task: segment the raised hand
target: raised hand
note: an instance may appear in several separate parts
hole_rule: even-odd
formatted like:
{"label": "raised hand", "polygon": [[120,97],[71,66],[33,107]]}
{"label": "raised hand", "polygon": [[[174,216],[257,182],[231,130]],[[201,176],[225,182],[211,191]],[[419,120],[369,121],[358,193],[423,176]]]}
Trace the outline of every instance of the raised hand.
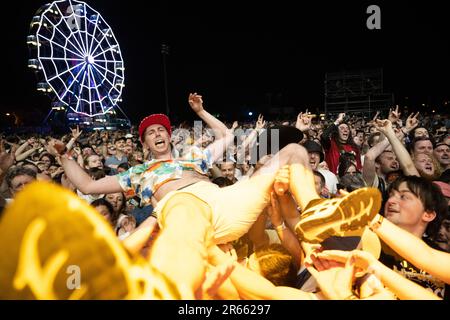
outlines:
{"label": "raised hand", "polygon": [[51,139],[46,147],[47,152],[56,157],[57,157],[63,154],[66,147],[64,143],[61,141],[56,139]]}
{"label": "raised hand", "polygon": [[345,264],[334,261],[328,261],[311,254],[310,256],[314,264],[314,266],[306,262],[305,264],[308,270],[316,280],[322,292],[328,299],[337,300],[341,300],[346,299],[352,296],[352,288],[354,276],[354,260],[350,258],[345,260]]}
{"label": "raised hand", "polygon": [[32,137],[28,139],[27,142],[29,145],[33,145],[36,141],[37,140],[33,137]]}
{"label": "raised hand", "polygon": [[71,132],[73,139],[77,140],[80,135],[81,135],[82,131],[81,129],[80,131],[78,124],[77,127],[73,129],[69,129],[71,130]]}
{"label": "raised hand", "polygon": [[264,121],[263,117],[264,116],[260,114],[258,117],[258,120],[257,120],[255,129],[258,130],[260,130],[264,128],[266,124],[266,121]]}
{"label": "raised hand", "polygon": [[409,132],[411,131],[418,126],[419,122],[418,118],[419,116],[419,112],[415,113],[417,114],[411,113],[409,116],[406,121],[405,129]]}
{"label": "raised hand", "polygon": [[297,117],[296,126],[296,128],[304,132],[309,130],[311,126],[311,120],[307,109],[305,113],[300,112]]}
{"label": "raised hand", "polygon": [[375,127],[381,132],[386,135],[387,132],[391,130],[393,130],[392,123],[390,120],[384,119],[386,120],[381,120],[377,119],[374,124]]}
{"label": "raised hand", "polygon": [[364,274],[370,271],[375,272],[377,261],[375,257],[371,254],[367,252],[359,250],[348,251],[334,250],[326,250],[321,252],[317,253],[318,258],[322,261],[331,261],[341,263],[345,263],[349,259],[353,259],[355,267],[356,267],[358,272],[360,272]]}
{"label": "raised hand", "polygon": [[221,285],[228,279],[235,267],[231,260],[220,265],[215,267],[211,271],[207,272],[203,282],[200,286],[195,293],[195,297],[200,300],[209,299],[214,299]]}
{"label": "raised hand", "polygon": [[281,226],[284,220],[282,216],[281,211],[280,204],[277,195],[273,192],[271,192],[271,203],[268,207],[267,213],[271,221],[273,226]]}
{"label": "raised hand", "polygon": [[193,111],[197,113],[202,111],[204,110],[202,96],[197,94],[198,93],[190,93],[189,96],[188,100],[189,104]]}
{"label": "raised hand", "polygon": [[74,147],[73,149],[74,151],[78,156],[82,154],[80,147],[76,146],[78,147]]}
{"label": "raised hand", "polygon": [[372,120],[373,122],[377,120],[379,115],[380,115],[380,111],[377,111],[375,115]]}
{"label": "raised hand", "polygon": [[401,113],[399,112],[398,107],[399,109],[398,104],[395,109],[395,110],[390,109],[388,119],[389,121],[390,119],[391,123],[396,123],[400,118]]}
{"label": "raised hand", "polygon": [[14,163],[15,162],[15,158],[16,146],[12,146],[10,152],[8,153],[6,152],[3,139],[0,138],[0,171],[3,172],[7,171]]}
{"label": "raised hand", "polygon": [[238,121],[234,121],[231,128],[231,131],[234,132],[234,131],[238,126]]}
{"label": "raised hand", "polygon": [[344,113],[339,113],[338,117],[335,122],[335,125],[337,122],[337,126],[338,125],[343,122],[346,114]]}

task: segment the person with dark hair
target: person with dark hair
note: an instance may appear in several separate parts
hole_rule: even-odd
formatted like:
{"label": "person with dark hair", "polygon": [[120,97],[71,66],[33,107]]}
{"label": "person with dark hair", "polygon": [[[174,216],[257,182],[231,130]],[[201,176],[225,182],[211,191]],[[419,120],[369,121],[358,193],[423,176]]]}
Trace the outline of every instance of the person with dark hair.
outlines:
{"label": "person with dark hair", "polygon": [[232,184],[236,183],[238,180],[235,175],[236,169],[236,163],[232,161],[223,161],[223,162],[219,164],[222,176],[226,178],[230,181],[232,182]]}
{"label": "person with dark hair", "polygon": [[95,208],[106,220],[110,223],[111,227],[115,227],[114,216],[114,209],[111,203],[104,198],[100,198],[91,202],[91,206]]}
{"label": "person with dark hair", "polygon": [[317,195],[318,193],[321,197],[323,194],[323,190],[325,186],[325,177],[318,171],[314,170],[313,172],[315,180],[315,184]]}
{"label": "person with dark hair", "polygon": [[340,177],[339,189],[343,189],[347,191],[348,192],[353,192],[353,191],[367,186],[361,174],[360,173],[352,174],[348,173]]}
{"label": "person with dark hair", "polygon": [[31,169],[32,170],[37,174],[39,173],[39,168],[33,163],[29,162],[22,164],[22,167]]}
{"label": "person with dark hair", "polygon": [[428,137],[420,136],[418,137],[413,139],[409,145],[409,150],[410,154],[415,155],[419,154],[420,153],[432,154],[433,152],[433,141]]}
{"label": "person with dark hair", "polygon": [[84,158],[84,165],[85,169],[97,168],[102,169],[103,169],[104,166],[102,161],[99,155],[95,154],[92,154],[85,157]]}
{"label": "person with dark hair", "polygon": [[125,214],[124,209],[125,211],[126,205],[126,200],[125,196],[122,192],[118,192],[116,193],[110,193],[105,195],[104,198],[108,201],[110,202],[113,207],[114,211],[114,219],[117,223],[117,220],[121,214]]}
{"label": "person with dark hair", "polygon": [[130,167],[129,163],[127,161],[126,163],[122,163],[118,165],[117,170],[118,173],[121,173],[127,171]]}
{"label": "person with dark hair", "polygon": [[218,177],[214,179],[213,178],[212,183],[213,183],[217,185],[221,188],[228,186],[233,185],[233,182],[229,179],[226,177]]}
{"label": "person with dark hair", "polygon": [[87,171],[90,176],[93,180],[98,180],[106,176],[105,171],[103,169],[94,167],[95,168],[91,168],[88,170]]}
{"label": "person with dark hair", "polygon": [[435,145],[433,153],[435,157],[438,161],[441,167],[442,171],[444,171],[450,169],[450,145],[449,145],[444,142],[440,142]]}
{"label": "person with dark hair", "polygon": [[447,215],[442,222],[437,238],[435,240],[436,245],[442,250],[446,252],[450,253],[450,184],[445,182],[439,181],[432,182],[439,187],[449,206],[449,211],[448,209]]}
{"label": "person with dark hair", "polygon": [[429,133],[427,129],[425,127],[421,126],[417,126],[416,128],[411,131],[410,135],[410,139],[411,141],[415,139],[420,137],[424,137],[429,138]]}
{"label": "person with dark hair", "polygon": [[91,155],[95,154],[95,152],[91,145],[89,144],[81,144],[80,147],[81,155],[84,159],[85,158]]}
{"label": "person with dark hair", "polygon": [[317,171],[321,173],[325,179],[326,190],[322,188],[322,190],[327,192],[322,192],[322,196],[326,196],[329,197],[331,193],[331,195],[337,194],[338,190],[337,188],[338,180],[335,174],[330,171],[326,169],[319,168],[319,164],[324,161],[324,155],[321,144],[311,140],[307,140],[303,145],[303,146],[308,152],[311,168],[313,171]]}
{"label": "person with dark hair", "polygon": [[437,246],[442,250],[448,253],[450,253],[450,210],[449,210],[446,217],[445,218],[442,222],[438,235],[435,241]]}
{"label": "person with dark hair", "polygon": [[[421,239],[431,247],[437,249],[435,242],[438,236],[442,221],[444,220],[448,213],[448,204],[439,188],[439,187],[423,178],[415,176],[404,176],[399,178],[391,184],[388,191],[389,197],[385,205],[384,214],[385,218],[397,226],[407,231],[416,237]],[[402,273],[409,279],[429,289],[441,298],[449,297],[450,292],[444,287],[444,283],[436,279],[417,268],[409,262],[392,253],[388,248],[384,248],[381,255],[380,260],[386,265]],[[411,247],[410,250],[415,251]]]}
{"label": "person with dark hair", "polygon": [[341,156],[346,154],[348,155],[352,154],[355,160],[357,170],[362,170],[361,157],[359,147],[354,144],[350,129],[347,123],[344,122],[345,113],[340,113],[335,122],[325,129],[321,137],[321,143],[325,151],[325,159],[331,172],[336,174]]}
{"label": "person with dark hair", "polygon": [[[419,237],[424,237],[432,241],[435,239],[441,223],[446,214],[448,205],[439,187],[423,178],[414,176],[402,176],[390,185],[388,192],[390,197],[386,204],[385,217],[392,221],[396,221],[398,225],[409,231]],[[404,212],[400,211],[405,206]]]}
{"label": "person with dark hair", "polygon": [[36,180],[37,176],[36,172],[29,168],[21,167],[12,167],[6,172],[5,180],[9,189],[11,196],[14,197],[18,192],[22,190],[24,186]]}
{"label": "person with dark hair", "polygon": [[339,179],[345,175],[347,174],[354,175],[358,173],[360,173],[359,172],[355,163],[355,162],[350,159],[344,157],[344,158],[341,157],[338,168],[338,173]]}
{"label": "person with dark hair", "polygon": [[44,164],[47,170],[51,165],[55,163],[55,157],[47,152],[43,152],[39,157],[39,161]]}
{"label": "person with dark hair", "polygon": [[124,149],[126,141],[126,140],[123,136],[122,138],[118,138],[114,140],[114,142],[115,154],[110,156],[111,157],[106,158],[104,165],[109,167],[112,169],[112,173],[116,174],[117,172],[118,165],[122,163],[126,163],[128,162],[128,158],[124,155]]}

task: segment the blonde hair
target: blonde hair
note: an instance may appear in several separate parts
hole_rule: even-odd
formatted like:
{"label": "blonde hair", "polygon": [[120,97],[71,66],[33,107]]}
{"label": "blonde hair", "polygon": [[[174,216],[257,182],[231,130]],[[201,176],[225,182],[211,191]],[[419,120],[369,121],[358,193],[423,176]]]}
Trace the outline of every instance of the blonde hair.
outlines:
{"label": "blonde hair", "polygon": [[432,181],[437,179],[442,173],[441,167],[440,164],[436,158],[433,154],[424,153],[414,154],[414,152],[411,156],[411,158],[415,166],[415,161],[417,156],[421,154],[423,154],[427,156],[431,159],[434,169],[434,174],[430,175],[423,172],[416,167],[416,168],[419,172],[420,176],[428,180]]}

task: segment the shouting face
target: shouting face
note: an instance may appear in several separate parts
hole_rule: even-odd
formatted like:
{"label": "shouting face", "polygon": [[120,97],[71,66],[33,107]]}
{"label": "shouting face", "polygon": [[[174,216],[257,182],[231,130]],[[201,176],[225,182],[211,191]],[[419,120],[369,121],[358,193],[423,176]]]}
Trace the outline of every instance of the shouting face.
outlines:
{"label": "shouting face", "polygon": [[143,135],[143,143],[146,148],[150,150],[154,157],[156,158],[170,154],[170,138],[168,133],[165,127],[159,124],[155,124],[148,127]]}
{"label": "shouting face", "polygon": [[350,130],[347,124],[340,124],[338,128],[339,139],[341,143],[347,143],[348,140],[350,135]]}

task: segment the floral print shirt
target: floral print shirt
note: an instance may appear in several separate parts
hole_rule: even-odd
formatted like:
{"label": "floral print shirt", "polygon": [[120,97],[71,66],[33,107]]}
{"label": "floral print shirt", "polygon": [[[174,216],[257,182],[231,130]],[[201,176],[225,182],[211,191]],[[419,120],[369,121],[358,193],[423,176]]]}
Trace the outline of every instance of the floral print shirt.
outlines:
{"label": "floral print shirt", "polygon": [[184,170],[195,171],[203,175],[207,174],[208,170],[212,165],[211,152],[207,149],[201,149],[197,147],[193,147],[180,158],[167,160],[159,160],[155,159],[147,161],[143,164],[132,167],[128,170],[117,175],[116,176],[120,185],[124,191],[127,197],[131,197],[136,196],[140,197],[141,201],[140,205],[143,206],[151,204],[151,198],[156,191],[164,184],[169,181],[180,179]]}

